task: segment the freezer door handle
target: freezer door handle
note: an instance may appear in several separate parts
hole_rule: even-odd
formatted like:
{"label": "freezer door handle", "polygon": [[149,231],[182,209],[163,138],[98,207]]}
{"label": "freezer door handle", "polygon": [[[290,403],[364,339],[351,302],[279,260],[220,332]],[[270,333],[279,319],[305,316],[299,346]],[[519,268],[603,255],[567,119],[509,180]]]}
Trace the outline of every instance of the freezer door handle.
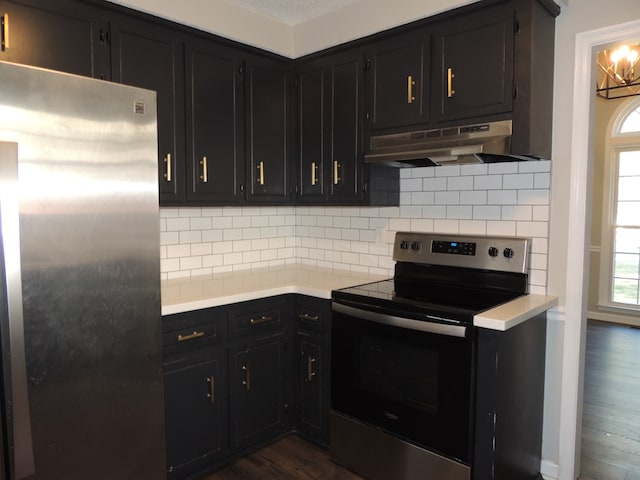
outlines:
{"label": "freezer door handle", "polygon": [[22,285],[20,255],[19,210],[18,165],[18,144],[10,142],[0,142],[0,264],[2,276],[0,286],[5,292],[6,306],[0,303],[0,319],[3,338],[8,333],[9,341],[3,340],[2,348],[6,352],[3,360],[10,357],[10,366],[2,372],[5,379],[8,372],[10,376],[9,384],[4,386],[5,390],[10,390],[11,398],[6,400],[13,406],[7,413],[8,431],[13,431],[13,438],[9,439],[11,443],[9,450],[13,452],[13,459],[7,459],[12,466],[15,480],[23,479],[35,474],[34,456],[33,452],[26,365],[22,300]]}

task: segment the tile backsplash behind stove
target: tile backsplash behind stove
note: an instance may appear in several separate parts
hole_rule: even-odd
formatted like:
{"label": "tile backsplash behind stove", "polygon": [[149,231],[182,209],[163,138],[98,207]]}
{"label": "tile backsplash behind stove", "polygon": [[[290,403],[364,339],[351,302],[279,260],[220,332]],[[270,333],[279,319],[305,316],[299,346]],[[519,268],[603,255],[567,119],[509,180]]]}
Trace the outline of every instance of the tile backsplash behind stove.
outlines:
{"label": "tile backsplash behind stove", "polygon": [[530,276],[530,292],[545,293],[546,282],[550,195],[550,161],[501,163],[401,169],[400,207],[253,207],[161,208],[161,278],[166,279],[293,263],[298,263],[393,275],[392,242],[396,231],[413,231],[519,236],[533,237]]}

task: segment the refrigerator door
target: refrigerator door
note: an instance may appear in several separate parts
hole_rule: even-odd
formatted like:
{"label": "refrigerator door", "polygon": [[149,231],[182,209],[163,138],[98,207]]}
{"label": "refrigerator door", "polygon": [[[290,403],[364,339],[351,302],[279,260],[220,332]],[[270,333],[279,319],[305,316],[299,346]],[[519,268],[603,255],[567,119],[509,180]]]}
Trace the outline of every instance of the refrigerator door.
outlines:
{"label": "refrigerator door", "polygon": [[[18,184],[17,165],[17,143],[0,142],[0,312],[0,328],[2,377],[1,398],[9,399],[4,417],[9,425],[1,425],[2,436],[0,440],[2,448],[0,452],[2,469],[0,473],[0,479],[19,477],[26,478],[34,473],[34,464],[31,439],[31,425],[28,404],[24,341],[20,256]],[[6,449],[10,443],[16,455],[12,457]]]}
{"label": "refrigerator door", "polygon": [[[157,164],[156,101],[154,92],[95,80],[0,62],[0,141],[18,143],[19,228],[25,363],[30,427],[35,474],[15,468],[15,480],[158,479],[165,477],[165,464],[162,379]],[[24,427],[14,415],[14,425],[7,425],[15,467],[23,454],[15,433]],[[17,405],[8,401],[8,410]]]}

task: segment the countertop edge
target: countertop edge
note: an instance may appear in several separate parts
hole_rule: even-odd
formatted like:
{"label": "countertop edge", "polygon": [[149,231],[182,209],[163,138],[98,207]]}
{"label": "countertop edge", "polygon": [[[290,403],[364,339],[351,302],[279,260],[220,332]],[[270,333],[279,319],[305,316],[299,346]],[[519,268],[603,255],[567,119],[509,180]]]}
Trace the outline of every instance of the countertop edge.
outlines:
{"label": "countertop edge", "polygon": [[480,313],[474,316],[474,326],[495,330],[505,331],[539,314],[544,312],[557,305],[559,297],[550,295],[528,294],[496,307]]}

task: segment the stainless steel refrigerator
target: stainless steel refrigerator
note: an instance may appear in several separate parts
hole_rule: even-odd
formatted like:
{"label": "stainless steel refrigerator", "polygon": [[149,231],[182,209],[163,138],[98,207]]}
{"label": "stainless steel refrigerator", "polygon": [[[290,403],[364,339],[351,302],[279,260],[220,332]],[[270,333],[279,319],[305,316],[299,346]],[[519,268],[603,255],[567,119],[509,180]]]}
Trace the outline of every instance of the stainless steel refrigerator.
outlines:
{"label": "stainless steel refrigerator", "polygon": [[3,479],[70,480],[157,480],[165,477],[164,415],[162,386],[156,107],[155,92],[65,74],[0,62],[0,330],[2,373],[1,406]]}

